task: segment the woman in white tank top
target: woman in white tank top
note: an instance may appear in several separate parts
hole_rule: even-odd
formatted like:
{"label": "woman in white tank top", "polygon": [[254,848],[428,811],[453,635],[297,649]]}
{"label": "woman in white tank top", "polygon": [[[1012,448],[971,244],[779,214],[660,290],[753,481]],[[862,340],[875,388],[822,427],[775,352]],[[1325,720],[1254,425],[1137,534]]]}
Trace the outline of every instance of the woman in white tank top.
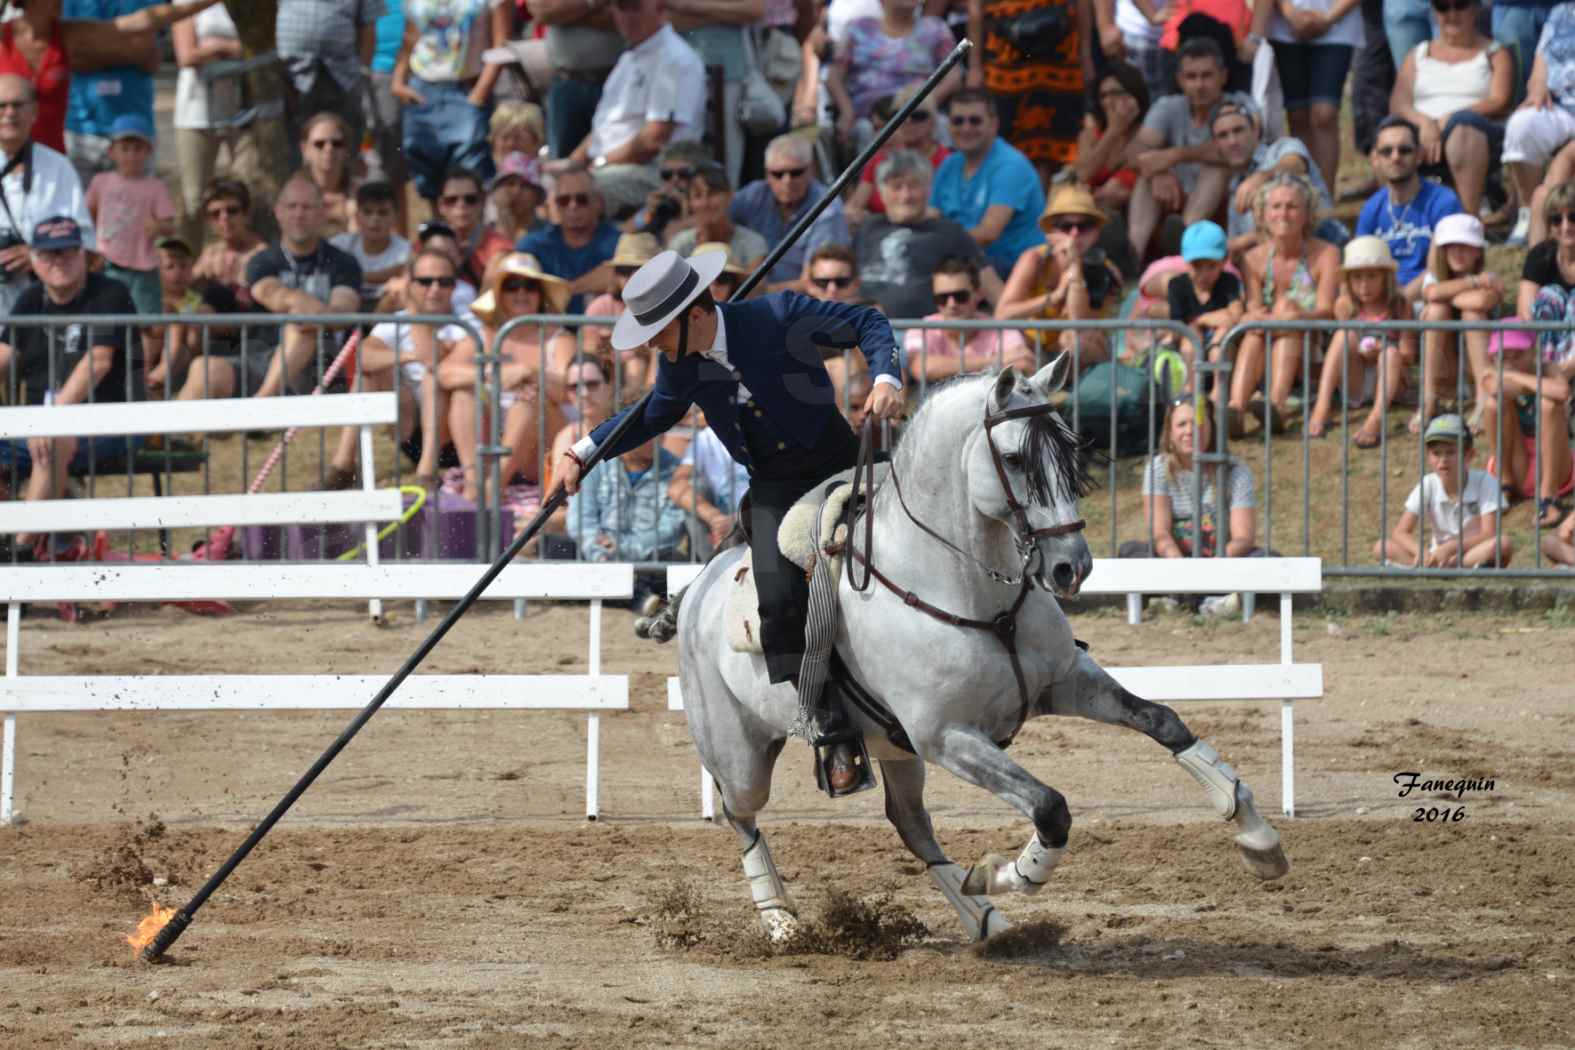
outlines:
{"label": "woman in white tank top", "polygon": [[1510,53],[1477,31],[1478,0],[1433,0],[1440,33],[1405,56],[1391,98],[1391,111],[1419,126],[1422,166],[1425,173],[1447,177],[1454,185],[1466,214],[1479,214],[1487,175],[1502,153],[1505,120],[1511,107],[1514,85],[1514,62]]}

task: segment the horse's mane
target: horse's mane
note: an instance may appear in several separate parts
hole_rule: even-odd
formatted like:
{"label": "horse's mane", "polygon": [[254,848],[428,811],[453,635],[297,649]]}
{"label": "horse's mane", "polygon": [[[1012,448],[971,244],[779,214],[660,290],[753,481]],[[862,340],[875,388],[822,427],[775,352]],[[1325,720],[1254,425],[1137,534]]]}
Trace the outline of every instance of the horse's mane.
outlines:
{"label": "horse's mane", "polygon": [[[1027,418],[1018,452],[1027,478],[1029,502],[1048,507],[1052,504],[1058,486],[1073,499],[1080,499],[1092,491],[1094,480],[1087,468],[1087,442],[1057,413],[1046,413]],[[916,408],[895,450],[895,465],[906,470],[918,456],[919,436],[929,427],[935,402],[951,399],[954,392],[977,385],[989,386],[995,381],[996,373],[954,376],[930,386]]]}

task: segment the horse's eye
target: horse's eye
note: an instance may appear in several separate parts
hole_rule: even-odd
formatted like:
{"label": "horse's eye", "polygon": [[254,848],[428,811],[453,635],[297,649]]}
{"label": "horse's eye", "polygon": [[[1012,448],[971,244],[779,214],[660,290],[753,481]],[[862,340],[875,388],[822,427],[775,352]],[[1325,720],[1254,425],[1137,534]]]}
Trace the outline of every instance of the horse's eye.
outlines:
{"label": "horse's eye", "polygon": [[1012,453],[1007,453],[1002,456],[1003,461],[1008,467],[1019,468],[1022,463],[1022,458],[1020,454],[1014,452]]}

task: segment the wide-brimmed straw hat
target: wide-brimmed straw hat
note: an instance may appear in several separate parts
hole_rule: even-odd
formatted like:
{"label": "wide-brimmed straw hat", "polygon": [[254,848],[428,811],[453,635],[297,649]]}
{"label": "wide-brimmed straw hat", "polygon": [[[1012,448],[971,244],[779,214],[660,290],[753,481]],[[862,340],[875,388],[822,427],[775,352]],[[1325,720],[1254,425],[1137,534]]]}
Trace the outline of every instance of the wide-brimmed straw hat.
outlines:
{"label": "wide-brimmed straw hat", "polygon": [[664,250],[628,279],[622,297],[627,308],[619,318],[613,330],[611,344],[616,350],[634,350],[644,345],[702,294],[726,267],[728,259],[726,252],[697,252],[687,260],[673,250]]}
{"label": "wide-brimmed straw hat", "polygon": [[571,296],[569,283],[545,272],[532,254],[515,252],[505,256],[487,283],[486,290],[473,303],[471,309],[475,316],[487,325],[494,324],[500,309],[501,283],[509,276],[522,277],[537,281],[543,289],[543,304],[549,313],[560,314],[565,312]]}
{"label": "wide-brimmed straw hat", "polygon": [[692,254],[698,255],[703,253],[718,252],[723,253],[726,259],[722,272],[739,276],[745,276],[749,271],[736,262],[729,245],[722,242],[708,242],[697,245]]}
{"label": "wide-brimmed straw hat", "polygon": [[1107,221],[1105,213],[1098,205],[1090,191],[1084,185],[1073,183],[1055,187],[1039,219],[1040,228],[1049,235],[1053,230],[1053,218],[1057,216],[1080,215],[1091,218],[1102,225]]}
{"label": "wide-brimmed straw hat", "polygon": [[1397,270],[1397,264],[1392,255],[1386,241],[1376,236],[1367,235],[1354,238],[1345,246],[1342,264],[1342,272],[1377,269]]}
{"label": "wide-brimmed straw hat", "polygon": [[611,260],[611,265],[615,267],[641,267],[656,257],[662,251],[660,241],[653,234],[644,232],[633,232],[620,235],[616,244],[614,255]]}

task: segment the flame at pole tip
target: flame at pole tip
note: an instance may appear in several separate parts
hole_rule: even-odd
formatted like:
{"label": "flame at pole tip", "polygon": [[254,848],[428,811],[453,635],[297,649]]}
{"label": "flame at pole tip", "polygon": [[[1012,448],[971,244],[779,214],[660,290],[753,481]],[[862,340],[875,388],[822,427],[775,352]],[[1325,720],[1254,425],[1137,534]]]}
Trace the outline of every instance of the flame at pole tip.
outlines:
{"label": "flame at pole tip", "polygon": [[177,913],[174,907],[165,907],[153,901],[151,912],[140,920],[136,932],[125,937],[125,941],[132,949],[134,957],[139,957],[144,948],[148,946]]}

